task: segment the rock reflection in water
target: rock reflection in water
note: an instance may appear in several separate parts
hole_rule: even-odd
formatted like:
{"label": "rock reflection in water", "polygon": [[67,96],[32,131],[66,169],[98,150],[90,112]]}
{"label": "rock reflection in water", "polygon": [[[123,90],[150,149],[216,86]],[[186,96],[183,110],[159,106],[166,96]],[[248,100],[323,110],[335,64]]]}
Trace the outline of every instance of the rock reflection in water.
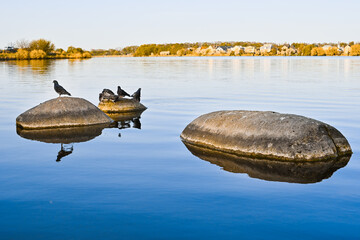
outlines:
{"label": "rock reflection in water", "polygon": [[47,143],[61,143],[66,144],[80,142],[85,142],[95,138],[101,134],[103,129],[109,125],[107,124],[100,124],[96,125],[79,127],[59,128],[43,129],[25,129],[17,128],[17,134],[22,137],[27,139],[39,141]]}
{"label": "rock reflection in water", "polygon": [[309,162],[295,162],[248,158],[220,152],[195,146],[184,142],[185,145],[191,153],[201,159],[217,165],[221,167],[226,171],[236,173],[246,173],[249,177],[261,179],[269,181],[274,181],[294,183],[314,183],[319,182],[332,176],[335,171],[347,165],[347,164],[350,159],[351,155],[341,157],[338,159],[334,159],[325,161]]}
{"label": "rock reflection in water", "polygon": [[47,143],[61,143],[61,148],[57,156],[56,161],[59,162],[64,157],[72,153],[74,148],[72,143],[85,142],[91,140],[95,138],[100,135],[105,127],[109,127],[109,124],[101,124],[97,125],[78,127],[64,128],[44,129],[30,129],[32,130],[17,128],[17,134],[22,137],[27,139],[34,140]]}
{"label": "rock reflection in water", "polygon": [[[89,126],[76,127],[62,128],[38,129],[23,129],[17,126],[17,134],[22,137],[26,139],[40,141],[40,142],[61,144],[61,148],[57,155],[56,161],[60,162],[62,158],[72,153],[74,149],[73,143],[85,142],[93,139],[101,135],[104,128],[113,128],[124,129],[132,127],[134,128],[141,129],[141,125],[140,118],[142,112],[130,112],[132,113],[111,114],[107,114],[115,121],[111,124],[101,124]],[[119,137],[121,137],[121,133],[119,133]]]}
{"label": "rock reflection in water", "polygon": [[131,126],[134,128],[141,129],[141,123],[140,121],[141,115],[143,111],[136,111],[138,112],[119,113],[107,113],[108,116],[118,123],[118,126],[116,126],[120,129],[130,128]]}

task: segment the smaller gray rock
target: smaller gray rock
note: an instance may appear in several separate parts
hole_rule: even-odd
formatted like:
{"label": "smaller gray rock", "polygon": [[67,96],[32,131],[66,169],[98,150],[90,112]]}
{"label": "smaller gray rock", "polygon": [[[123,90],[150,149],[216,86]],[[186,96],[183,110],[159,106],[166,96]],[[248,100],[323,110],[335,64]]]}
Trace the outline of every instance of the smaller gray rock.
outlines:
{"label": "smaller gray rock", "polygon": [[110,118],[97,107],[85,99],[72,97],[59,97],[47,101],[36,106],[19,115],[16,120],[17,126],[26,129],[54,128],[65,127],[86,126],[100,124],[110,124],[114,121]]}
{"label": "smaller gray rock", "polygon": [[267,158],[279,160],[300,161],[312,161],[328,159],[335,159],[341,156],[352,153],[350,145],[344,136],[336,129],[329,125],[319,121],[301,116],[289,114],[282,114],[274,112],[248,111],[219,111],[200,116],[189,124],[180,135],[184,142],[197,146],[216,150],[241,156],[260,158]]}
{"label": "smaller gray rock", "polygon": [[133,99],[123,98],[119,98],[118,100],[114,101],[110,101],[106,99],[103,99],[103,100],[99,102],[98,106],[103,112],[108,113],[118,113],[135,112],[139,111],[141,112],[147,109],[143,104]]}

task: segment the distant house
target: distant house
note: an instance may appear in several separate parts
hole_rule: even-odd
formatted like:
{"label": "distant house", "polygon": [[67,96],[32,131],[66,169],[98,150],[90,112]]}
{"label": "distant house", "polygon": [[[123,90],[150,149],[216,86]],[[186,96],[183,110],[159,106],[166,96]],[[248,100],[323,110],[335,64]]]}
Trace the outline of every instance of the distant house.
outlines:
{"label": "distant house", "polygon": [[261,47],[260,48],[260,52],[263,53],[268,53],[273,49],[273,45],[271,44],[265,44]]}
{"label": "distant house", "polygon": [[12,46],[8,46],[6,47],[5,47],[4,51],[7,52],[14,53],[18,50],[16,49]]}
{"label": "distant house", "polygon": [[246,47],[245,48],[245,53],[255,53],[256,49],[256,48],[252,46],[248,46]]}
{"label": "distant house", "polygon": [[351,46],[347,45],[344,49],[344,55],[348,56],[349,55],[350,55],[351,50]]}
{"label": "distant house", "polygon": [[338,47],[338,52],[340,53],[344,52],[344,47],[341,47],[339,43],[338,45],[337,49]]}
{"label": "distant house", "polygon": [[230,48],[226,46],[219,46],[215,49],[216,53],[219,53],[223,54],[227,52]]}
{"label": "distant house", "polygon": [[290,47],[289,44],[285,44],[281,49],[281,51],[285,51],[286,52],[289,48]]}
{"label": "distant house", "polygon": [[292,45],[291,47],[290,45],[289,52],[292,54],[296,54],[298,51],[296,47]]}
{"label": "distant house", "polygon": [[160,56],[165,56],[170,55],[170,51],[161,51],[160,54]]}
{"label": "distant house", "polygon": [[235,46],[229,49],[232,51],[236,54],[236,55],[240,53],[240,51],[245,51],[245,47],[239,46]]}
{"label": "distant house", "polygon": [[207,48],[204,46],[200,47],[196,50],[196,52],[201,54],[202,55],[213,55],[215,53],[215,49],[211,46],[208,46]]}

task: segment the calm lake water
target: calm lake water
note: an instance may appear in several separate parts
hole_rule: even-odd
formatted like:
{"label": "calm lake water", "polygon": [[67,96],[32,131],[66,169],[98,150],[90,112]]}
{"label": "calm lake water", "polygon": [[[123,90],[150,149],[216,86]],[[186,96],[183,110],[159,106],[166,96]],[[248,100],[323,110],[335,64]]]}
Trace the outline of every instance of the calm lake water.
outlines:
{"label": "calm lake water", "polygon": [[[96,58],[80,61],[65,60],[0,62],[0,134],[0,239],[287,239],[360,239],[360,58],[354,57],[242,57],[163,58]],[[348,164],[334,172],[331,177],[308,184],[268,181],[255,176],[223,170],[221,166],[203,160],[191,154],[178,137],[186,125],[201,114],[219,110],[235,110],[265,110],[303,115],[325,122],[337,128],[346,136],[354,152]],[[97,106],[99,93],[105,88],[115,89],[119,85],[130,93],[142,87],[142,103],[149,108],[135,121],[123,121],[123,129],[112,128],[104,129],[100,135],[88,141],[64,145],[63,149],[70,154],[56,161],[62,144],[45,143],[20,137],[16,131],[15,119],[22,112],[46,100],[57,97],[53,89],[52,79],[57,79],[73,96],[85,98]]]}

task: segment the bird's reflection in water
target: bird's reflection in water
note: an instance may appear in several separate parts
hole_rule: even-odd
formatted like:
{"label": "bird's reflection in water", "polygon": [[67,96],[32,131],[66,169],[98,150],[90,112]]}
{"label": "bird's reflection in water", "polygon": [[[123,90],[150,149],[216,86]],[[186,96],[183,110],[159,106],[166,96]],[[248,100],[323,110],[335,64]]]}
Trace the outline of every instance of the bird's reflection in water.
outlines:
{"label": "bird's reflection in water", "polygon": [[133,128],[141,129],[141,126],[140,117],[136,118],[135,118],[132,120],[133,124]]}
{"label": "bird's reflection in water", "polygon": [[107,124],[99,125],[79,127],[62,128],[46,129],[39,129],[29,130],[25,129],[17,128],[17,134],[22,137],[27,139],[34,140],[47,143],[53,143],[60,144],[61,148],[57,155],[56,162],[60,162],[62,158],[72,153],[74,149],[74,143],[84,142],[89,141],[95,138],[101,134],[103,129],[110,126]]}
{"label": "bird's reflection in water", "polygon": [[122,120],[118,122],[118,128],[120,129],[124,129],[133,127],[134,128],[141,129],[141,126],[140,117],[136,117],[138,118],[133,118],[129,120]]}
{"label": "bird's reflection in water", "polygon": [[[131,128],[141,129],[141,123],[140,119],[141,117],[142,111],[137,112],[119,113],[108,113],[107,115],[114,120],[117,124],[117,126],[116,127],[121,130],[133,127]],[[120,137],[122,136],[120,132],[118,135]]]}
{"label": "bird's reflection in water", "polygon": [[61,143],[61,149],[58,153],[57,157],[56,162],[60,162],[62,158],[72,153],[73,151],[73,144],[65,144]]}

